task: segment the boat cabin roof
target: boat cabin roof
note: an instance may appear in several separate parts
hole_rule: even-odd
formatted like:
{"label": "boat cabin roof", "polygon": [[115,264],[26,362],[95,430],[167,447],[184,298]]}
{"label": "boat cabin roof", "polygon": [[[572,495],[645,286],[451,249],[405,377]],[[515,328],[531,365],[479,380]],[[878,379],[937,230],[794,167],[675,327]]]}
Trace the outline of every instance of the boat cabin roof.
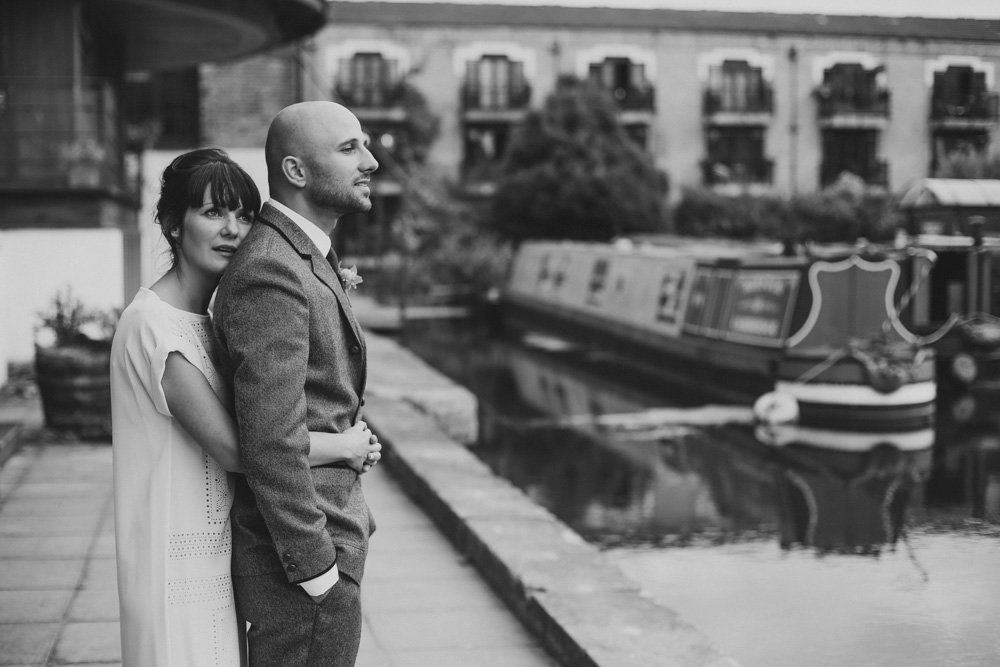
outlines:
{"label": "boat cabin roof", "polygon": [[933,208],[969,208],[1000,207],[1000,179],[959,179],[925,178],[912,183],[902,194],[898,206],[902,210]]}
{"label": "boat cabin roof", "polygon": [[725,239],[656,235],[655,234],[618,238],[612,244],[616,249],[629,252],[640,251],[645,253],[671,257],[681,256],[702,260],[730,259],[737,260],[780,259],[783,247],[780,242],[770,241],[748,241]]}

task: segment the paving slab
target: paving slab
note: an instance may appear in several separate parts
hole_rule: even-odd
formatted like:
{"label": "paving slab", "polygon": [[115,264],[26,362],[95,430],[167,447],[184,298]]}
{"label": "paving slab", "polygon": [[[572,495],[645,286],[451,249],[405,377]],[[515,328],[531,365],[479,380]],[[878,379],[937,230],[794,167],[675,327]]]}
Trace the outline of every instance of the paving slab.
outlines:
{"label": "paving slab", "polygon": [[56,623],[61,621],[74,592],[73,590],[0,590],[0,624],[29,623]]}
{"label": "paving slab", "polygon": [[60,623],[50,622],[29,622],[27,623],[18,623],[0,624],[0,665],[44,665],[57,637],[60,627]]}
{"label": "paving slab", "polygon": [[[77,516],[41,525],[32,508],[32,499],[50,511],[52,505],[30,480],[67,478],[67,460],[91,480],[109,479],[111,460],[109,446],[61,445],[24,447],[2,470],[11,484],[3,504],[18,511],[0,513],[0,666],[94,665],[113,666],[121,664],[112,504],[107,482],[75,482],[70,491],[90,509]],[[407,497],[384,466],[377,466],[365,479],[365,491],[379,526],[373,539],[362,597],[364,610],[363,636],[357,667],[407,667],[423,665],[515,664],[519,667],[556,667],[537,639],[526,630],[462,554],[458,553],[422,510]],[[498,662],[477,662],[484,655],[496,655]]]}
{"label": "paving slab", "polygon": [[121,661],[120,627],[117,621],[111,622],[68,622],[62,627],[53,653],[52,662],[56,664],[104,663]]}

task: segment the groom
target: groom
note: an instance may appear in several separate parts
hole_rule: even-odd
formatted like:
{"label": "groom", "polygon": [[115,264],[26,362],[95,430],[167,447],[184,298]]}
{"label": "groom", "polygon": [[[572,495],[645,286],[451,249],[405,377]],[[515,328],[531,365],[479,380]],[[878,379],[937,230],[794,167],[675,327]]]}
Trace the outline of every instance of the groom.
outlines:
{"label": "groom", "polygon": [[305,102],[285,108],[271,122],[265,148],[270,196],[219,285],[214,313],[222,360],[233,390],[245,476],[238,476],[233,510],[233,582],[238,609],[250,625],[248,633],[250,667],[354,666],[361,635],[360,587],[373,522],[362,492],[359,475],[348,467],[309,468],[309,430],[343,432],[358,420],[366,378],[366,346],[343,285],[329,236],[341,215],[371,209],[369,176],[378,168],[358,120],[346,107],[330,102]]}

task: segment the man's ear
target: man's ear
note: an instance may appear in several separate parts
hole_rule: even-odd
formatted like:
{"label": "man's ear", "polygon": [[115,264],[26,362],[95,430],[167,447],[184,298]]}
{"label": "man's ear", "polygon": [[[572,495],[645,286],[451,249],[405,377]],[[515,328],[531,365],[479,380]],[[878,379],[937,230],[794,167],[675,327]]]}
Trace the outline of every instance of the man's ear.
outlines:
{"label": "man's ear", "polygon": [[282,159],[281,165],[283,174],[286,180],[295,187],[304,188],[306,184],[306,169],[301,159],[293,156],[287,156]]}

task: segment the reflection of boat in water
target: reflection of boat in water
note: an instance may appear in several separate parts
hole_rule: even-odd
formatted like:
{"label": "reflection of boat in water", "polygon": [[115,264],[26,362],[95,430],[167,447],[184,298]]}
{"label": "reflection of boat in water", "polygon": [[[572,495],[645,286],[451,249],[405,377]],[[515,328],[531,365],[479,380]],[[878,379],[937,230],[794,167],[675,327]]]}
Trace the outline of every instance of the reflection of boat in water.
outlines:
{"label": "reflection of boat in water", "polygon": [[[874,553],[897,538],[904,523],[906,504],[926,478],[932,458],[933,432],[925,430],[900,434],[856,433],[839,442],[836,433],[805,428],[781,430],[781,446],[757,438],[749,426],[691,426],[682,419],[657,425],[651,421],[663,399],[590,373],[570,356],[503,345],[508,368],[497,390],[497,401],[480,415],[481,426],[489,435],[478,447],[479,456],[591,540],[608,543],[641,542],[678,544],[690,540],[778,539],[785,547],[804,546],[825,552]],[[506,418],[502,411],[513,404],[523,406],[516,417]]]}
{"label": "reflection of boat in water", "polygon": [[775,248],[670,238],[657,244],[625,242],[614,244],[527,242],[520,247],[504,297],[505,321],[523,329],[546,328],[594,346],[611,346],[643,368],[731,400],[746,401],[776,389],[797,399],[802,423],[868,431],[919,428],[930,424],[934,412],[935,386],[933,352],[906,328],[896,313],[918,285],[917,259],[926,255],[885,248],[866,253],[850,248],[824,250],[824,255],[785,257]]}
{"label": "reflection of boat in water", "polygon": [[779,446],[784,446],[800,443],[807,443],[812,446],[831,450],[851,452],[862,452],[870,450],[887,443],[903,451],[926,450],[933,446],[935,439],[934,429],[928,428],[897,432],[861,432],[814,428],[793,424],[759,424],[755,430],[755,436],[764,443]]}
{"label": "reflection of boat in water", "polygon": [[774,469],[781,521],[781,545],[786,548],[797,545],[815,548],[821,552],[856,553],[877,553],[884,543],[894,544],[901,533],[910,496],[928,478],[932,461],[933,430],[916,437],[911,434],[858,434],[848,443],[814,432],[785,433],[788,439],[776,453]]}

